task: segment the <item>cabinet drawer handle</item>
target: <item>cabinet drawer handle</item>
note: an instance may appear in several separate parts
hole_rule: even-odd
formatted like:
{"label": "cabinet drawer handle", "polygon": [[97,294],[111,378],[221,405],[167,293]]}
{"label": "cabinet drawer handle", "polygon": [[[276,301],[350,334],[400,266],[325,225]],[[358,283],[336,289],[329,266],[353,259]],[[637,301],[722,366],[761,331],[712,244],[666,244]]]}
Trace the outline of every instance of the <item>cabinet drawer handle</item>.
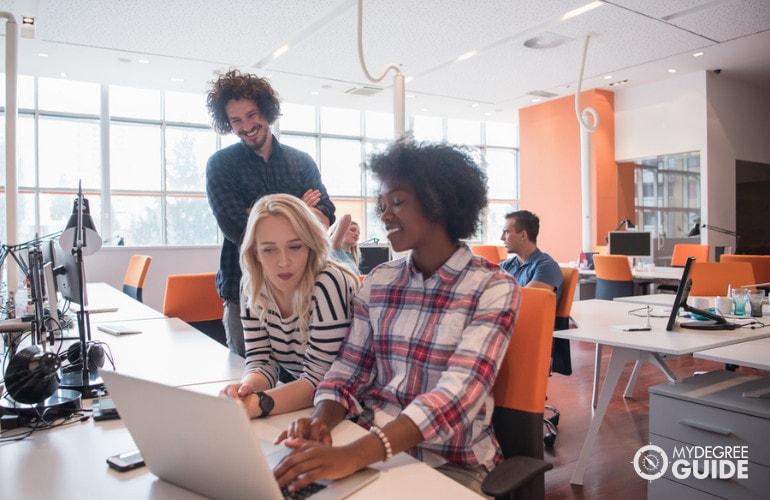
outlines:
{"label": "cabinet drawer handle", "polygon": [[730,430],[713,426],[699,422],[688,420],[680,420],[679,423],[686,426],[701,430],[718,434],[725,436],[728,436],[732,434]]}

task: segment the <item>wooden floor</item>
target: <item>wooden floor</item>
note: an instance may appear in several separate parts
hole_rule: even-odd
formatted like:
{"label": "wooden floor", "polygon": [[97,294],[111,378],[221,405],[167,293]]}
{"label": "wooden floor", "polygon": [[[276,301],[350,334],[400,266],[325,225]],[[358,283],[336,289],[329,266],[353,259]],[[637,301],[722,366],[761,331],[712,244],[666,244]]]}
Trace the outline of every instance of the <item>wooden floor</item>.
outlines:
{"label": "wooden floor", "polygon": [[[553,448],[545,448],[545,458],[554,464],[554,469],[546,473],[546,498],[551,499],[615,499],[632,500],[647,499],[647,483],[636,474],[631,462],[637,449],[648,443],[649,387],[667,382],[666,377],[653,365],[645,364],[638,378],[632,399],[622,399],[622,394],[633,367],[632,362],[627,365],[612,398],[585,473],[583,486],[570,485],[570,480],[590,423],[591,413],[590,401],[591,397],[595,344],[572,341],[571,345],[573,373],[570,377],[554,374],[549,381],[548,402],[559,409],[560,417],[558,428],[559,433]],[[710,371],[723,369],[723,364],[694,358],[690,356],[668,359],[668,364],[677,376],[684,378],[690,376],[696,371]],[[603,354],[603,374],[605,374],[611,348],[605,348]],[[738,368],[742,372],[767,375],[767,372],[745,368]]]}

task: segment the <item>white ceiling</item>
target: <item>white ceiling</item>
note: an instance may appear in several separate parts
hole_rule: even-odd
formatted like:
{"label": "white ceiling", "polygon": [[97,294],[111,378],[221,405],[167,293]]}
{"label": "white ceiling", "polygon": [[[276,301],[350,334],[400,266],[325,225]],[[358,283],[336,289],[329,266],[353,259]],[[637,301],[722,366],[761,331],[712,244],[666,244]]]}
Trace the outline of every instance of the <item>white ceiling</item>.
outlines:
{"label": "white ceiling", "polygon": [[[770,88],[770,0],[611,0],[584,14],[560,21],[563,15],[591,2],[585,0],[367,0],[363,2],[363,42],[365,62],[370,73],[379,76],[389,64],[397,64],[407,79],[407,113],[444,115],[498,121],[517,121],[517,109],[532,104],[531,91],[543,91],[562,96],[575,94],[586,37],[590,33],[582,89],[608,88],[608,83],[628,79],[627,87],[698,71],[721,69],[721,76],[748,81]],[[393,109],[392,70],[379,84],[368,80],[360,65],[357,48],[358,0],[0,0],[0,11],[12,12],[20,26],[22,15],[35,16],[34,38],[19,39],[19,73],[27,74],[112,83],[135,86],[203,92],[218,72],[232,67],[270,77],[284,101],[387,111]],[[568,43],[549,49],[525,48],[524,41],[546,31],[568,37]],[[349,95],[346,90],[367,86],[384,89],[372,96]],[[476,49],[477,56],[456,63],[457,57]],[[274,60],[272,54],[287,43],[290,49]],[[184,78],[184,82],[170,81],[174,77]]]}

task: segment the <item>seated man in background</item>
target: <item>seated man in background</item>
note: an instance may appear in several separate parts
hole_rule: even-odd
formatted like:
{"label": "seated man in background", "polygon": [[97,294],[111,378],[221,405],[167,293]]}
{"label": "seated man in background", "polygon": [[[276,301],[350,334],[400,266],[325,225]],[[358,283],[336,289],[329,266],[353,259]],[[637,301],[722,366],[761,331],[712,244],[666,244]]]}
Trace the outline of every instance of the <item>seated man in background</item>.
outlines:
{"label": "seated man in background", "polygon": [[539,218],[531,212],[526,210],[521,210],[506,214],[506,221],[501,238],[508,253],[517,254],[502,262],[500,266],[515,277],[521,286],[547,289],[554,292],[558,304],[561,295],[563,279],[560,267],[556,261],[537,247],[537,238],[540,226]]}

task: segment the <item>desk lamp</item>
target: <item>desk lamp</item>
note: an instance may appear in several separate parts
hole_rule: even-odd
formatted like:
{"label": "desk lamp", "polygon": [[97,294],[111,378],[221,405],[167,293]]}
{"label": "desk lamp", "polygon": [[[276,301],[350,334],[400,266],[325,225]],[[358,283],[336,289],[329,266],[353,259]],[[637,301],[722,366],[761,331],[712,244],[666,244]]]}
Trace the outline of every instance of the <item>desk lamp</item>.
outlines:
{"label": "desk lamp", "polygon": [[619,231],[621,227],[625,226],[625,230],[635,230],[637,229],[636,225],[634,225],[630,219],[626,218],[624,218],[618,225],[615,229],[615,231]]}
{"label": "desk lamp", "polygon": [[737,232],[730,230],[721,228],[716,226],[705,224],[701,224],[698,222],[696,222],[693,227],[688,233],[688,237],[699,236],[701,228],[706,228],[720,233],[729,235],[733,236],[737,239],[741,237]]}
{"label": "desk lamp", "polygon": [[77,313],[79,341],[79,348],[71,348],[67,357],[72,365],[63,369],[61,386],[76,390],[86,397],[95,397],[99,389],[103,388],[103,383],[97,372],[104,362],[104,351],[99,343],[91,341],[90,321],[89,313],[86,309],[87,304],[86,283],[83,257],[94,253],[101,248],[102,240],[96,229],[90,211],[88,200],[83,197],[82,180],[79,184],[78,196],[73,205],[73,212],[59,240],[59,244],[63,250],[71,252],[76,263],[79,300],[79,309]]}

